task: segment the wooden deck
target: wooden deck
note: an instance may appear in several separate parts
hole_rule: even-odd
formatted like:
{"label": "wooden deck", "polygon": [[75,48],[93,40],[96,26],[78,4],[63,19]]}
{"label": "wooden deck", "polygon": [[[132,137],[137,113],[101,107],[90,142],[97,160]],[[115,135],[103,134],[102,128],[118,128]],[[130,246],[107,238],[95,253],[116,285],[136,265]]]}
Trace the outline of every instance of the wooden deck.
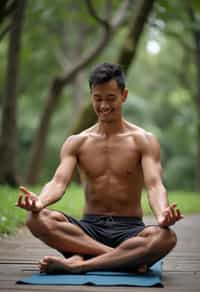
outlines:
{"label": "wooden deck", "polygon": [[[107,292],[122,291],[122,287],[105,287],[83,286],[45,286],[23,285],[16,285],[15,282],[19,279],[31,275],[32,270],[36,270],[38,261],[42,256],[55,254],[55,252],[36,239],[23,227],[16,235],[5,238],[0,238],[0,291],[72,291],[109,291]],[[185,291],[189,292],[196,291],[200,291],[200,214],[186,217],[180,222],[174,228],[177,233],[179,241],[177,246],[165,260],[164,262],[163,281],[165,291]],[[124,287],[123,291],[154,291],[158,291],[164,288],[148,288]],[[149,218],[144,221],[147,223],[151,223],[153,219]]]}

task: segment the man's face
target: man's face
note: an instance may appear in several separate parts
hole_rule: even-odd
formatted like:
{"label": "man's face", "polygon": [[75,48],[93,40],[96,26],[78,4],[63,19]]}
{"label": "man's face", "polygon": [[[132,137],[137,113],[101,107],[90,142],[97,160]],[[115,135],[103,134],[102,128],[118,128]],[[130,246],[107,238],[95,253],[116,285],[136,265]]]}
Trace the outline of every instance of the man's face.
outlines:
{"label": "man's face", "polygon": [[99,120],[103,122],[111,122],[116,120],[120,118],[121,116],[121,112],[122,104],[126,99],[128,93],[127,89],[123,90],[123,91],[119,88],[117,82],[113,79],[109,81],[92,87],[91,91],[91,95],[94,109],[97,115]]}

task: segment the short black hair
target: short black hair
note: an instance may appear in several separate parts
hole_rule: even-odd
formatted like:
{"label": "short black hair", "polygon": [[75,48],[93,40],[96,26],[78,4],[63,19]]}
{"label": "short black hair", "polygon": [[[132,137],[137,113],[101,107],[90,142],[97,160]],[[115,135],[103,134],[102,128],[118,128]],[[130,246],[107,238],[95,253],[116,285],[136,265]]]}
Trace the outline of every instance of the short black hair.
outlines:
{"label": "short black hair", "polygon": [[89,79],[89,86],[91,90],[93,85],[94,86],[95,86],[99,84],[102,84],[109,81],[113,79],[116,80],[117,83],[119,88],[123,91],[125,88],[125,81],[124,74],[120,66],[121,65],[109,63],[104,63],[96,66],[94,70],[91,73]]}

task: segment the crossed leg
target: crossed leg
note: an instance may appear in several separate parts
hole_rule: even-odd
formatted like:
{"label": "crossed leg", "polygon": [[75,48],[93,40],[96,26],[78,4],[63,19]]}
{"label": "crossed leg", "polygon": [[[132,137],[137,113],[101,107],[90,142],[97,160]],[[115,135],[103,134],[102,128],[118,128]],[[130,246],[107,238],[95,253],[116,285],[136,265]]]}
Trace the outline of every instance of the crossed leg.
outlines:
{"label": "crossed leg", "polygon": [[63,253],[68,253],[84,255],[98,255],[103,254],[112,250],[112,248],[101,243],[93,239],[84,232],[81,228],[70,223],[65,216],[61,213],[56,211],[52,211],[47,209],[44,209],[38,213],[30,213],[29,217],[26,224],[32,234],[38,238],[49,246]]}
{"label": "crossed leg", "polygon": [[[174,232],[168,229],[161,228],[157,226],[145,228],[140,234],[135,237],[126,240],[117,247],[111,251],[102,255],[100,255],[88,260],[78,260],[71,263],[64,263],[64,260],[62,263],[66,271],[74,273],[82,273],[87,272],[93,270],[126,270],[133,271],[138,268],[146,265],[150,266],[170,252],[176,244],[176,236]],[[52,258],[47,260],[51,262]]]}
{"label": "crossed leg", "polygon": [[[161,228],[157,226],[147,227],[135,237],[126,240],[117,247],[113,248],[109,247],[94,240],[87,235],[78,227],[68,222],[63,214],[45,209],[37,214],[32,214],[27,224],[32,233],[50,246],[64,252],[70,252],[77,255],[69,259],[54,257],[44,257],[41,262],[41,271],[51,272],[52,268],[56,266],[62,268],[63,272],[82,273],[93,270],[108,270],[135,269],[141,266],[147,265],[151,265],[158,260],[166,255],[176,244],[176,236],[174,232],[169,229]],[[95,256],[87,261],[80,255],[89,254]]]}

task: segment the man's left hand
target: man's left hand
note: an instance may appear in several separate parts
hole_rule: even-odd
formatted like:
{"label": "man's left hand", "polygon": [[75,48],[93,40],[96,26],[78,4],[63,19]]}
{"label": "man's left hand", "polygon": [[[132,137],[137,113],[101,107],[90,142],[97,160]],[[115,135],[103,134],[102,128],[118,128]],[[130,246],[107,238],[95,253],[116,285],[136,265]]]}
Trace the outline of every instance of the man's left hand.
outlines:
{"label": "man's left hand", "polygon": [[158,223],[160,227],[168,227],[174,224],[178,221],[184,218],[180,211],[180,209],[178,209],[176,204],[175,203],[170,205],[165,209],[164,209],[160,216],[158,216]]}

